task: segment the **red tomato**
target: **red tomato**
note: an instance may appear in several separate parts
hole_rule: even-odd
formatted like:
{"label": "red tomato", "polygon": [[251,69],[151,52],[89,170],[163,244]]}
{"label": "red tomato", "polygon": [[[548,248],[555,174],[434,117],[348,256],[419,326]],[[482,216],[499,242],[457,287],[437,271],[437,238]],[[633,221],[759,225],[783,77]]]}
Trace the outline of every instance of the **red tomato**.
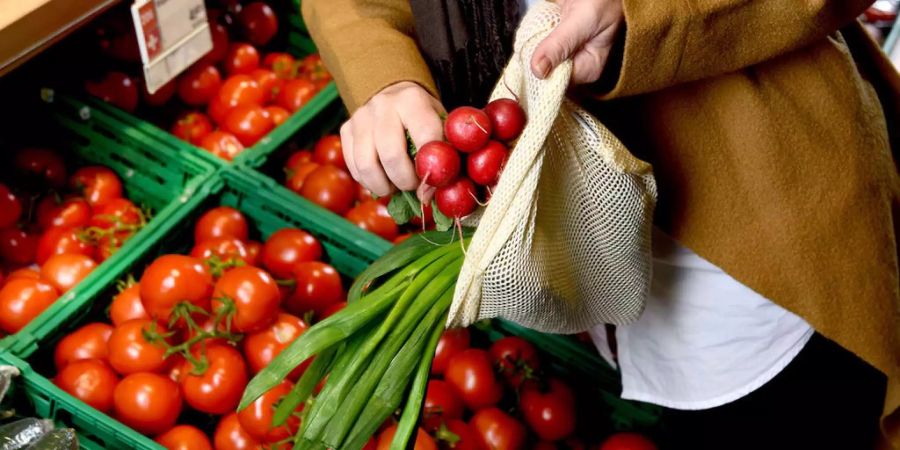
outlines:
{"label": "red tomato", "polygon": [[0,228],[5,228],[14,226],[18,221],[22,212],[22,206],[21,202],[15,194],[4,184],[0,182]]}
{"label": "red tomato", "polygon": [[60,294],[67,292],[74,287],[89,274],[98,265],[88,256],[77,254],[62,254],[58,255],[54,255],[47,259],[41,268],[41,277],[46,280],[56,288]]}
{"label": "red tomato", "polygon": [[[294,435],[300,426],[300,421],[298,417],[292,416],[282,425],[276,428],[272,428],[272,419],[278,402],[292,391],[294,384],[289,381],[285,381],[277,385],[258,398],[246,408],[238,413],[238,419],[242,427],[246,431],[258,441],[273,443],[285,439]],[[296,410],[297,413],[303,410],[302,403]]]}
{"label": "red tomato", "polygon": [[35,261],[39,239],[37,235],[29,233],[18,228],[7,228],[0,230],[0,256],[5,261],[14,265],[25,265],[30,264]]}
{"label": "red tomato", "polygon": [[263,2],[253,2],[248,4],[244,5],[239,14],[239,21],[243,29],[244,35],[252,44],[259,46],[264,46],[277,34],[278,28],[278,21],[274,12],[270,6]]}
{"label": "red tomato", "polygon": [[470,342],[470,337],[468,329],[464,328],[449,329],[444,331],[438,343],[431,368],[431,373],[435,375],[441,375],[445,373],[450,360],[455,355],[469,348]]}
{"label": "red tomato", "polygon": [[374,436],[373,436],[369,438],[369,439],[363,447],[362,450],[377,450],[377,441]]}
{"label": "red tomato", "polygon": [[56,385],[66,392],[101,412],[108,413],[113,409],[113,392],[119,381],[119,377],[103,360],[95,359],[86,359],[72,362],[64,367],[53,380]]}
{"label": "red tomato", "polygon": [[206,136],[200,143],[200,147],[222,159],[229,161],[233,160],[238,154],[245,149],[238,138],[232,134],[221,130],[216,130]]}
{"label": "red tomato", "polygon": [[21,172],[37,177],[40,181],[44,182],[55,188],[59,188],[65,185],[67,175],[65,163],[60,155],[56,152],[52,150],[44,148],[26,148],[19,151],[16,155],[14,163],[15,167]]}
{"label": "red tomato", "polygon": [[599,448],[599,450],[657,450],[657,446],[652,441],[640,434],[627,432],[620,432],[609,437]]}
{"label": "red tomato", "polygon": [[141,225],[143,220],[143,214],[141,210],[129,200],[125,198],[117,198],[112,200],[97,209],[96,207],[90,223],[91,225],[106,230],[115,228],[120,230],[127,227]]}
{"label": "red tomato", "polygon": [[462,419],[464,411],[464,404],[452,386],[446,382],[441,380],[430,380],[428,383],[422,413],[422,426],[428,431],[433,432],[437,430],[443,422],[453,419]]}
{"label": "red tomato", "polygon": [[276,105],[266,106],[265,110],[271,120],[276,127],[280,125],[290,118],[291,113],[286,109]]}
{"label": "red tomato", "polygon": [[36,211],[38,225],[44,230],[54,227],[63,227],[65,228],[87,226],[89,224],[92,211],[90,206],[87,201],[82,198],[71,198],[60,201],[53,195],[48,195],[39,202]]}
{"label": "red tomato", "polygon": [[294,265],[300,262],[321,260],[323,252],[322,247],[318,240],[306,231],[293,228],[284,228],[272,234],[263,245],[262,256],[263,265],[268,269],[273,276],[279,279],[287,279],[292,277]]}
{"label": "red tomato", "polygon": [[352,207],[356,197],[356,184],[347,172],[337,167],[329,165],[323,165],[312,171],[305,179],[300,194],[307,199],[339,215],[344,215]]}
{"label": "red tomato", "polygon": [[326,69],[320,55],[315,52],[304,57],[301,63],[302,67],[302,72],[321,89],[331,80],[331,76]]}
{"label": "red tomato", "polygon": [[198,61],[195,65],[213,65],[218,63],[224,59],[228,52],[230,42],[227,30],[223,25],[213,18],[212,10],[208,11],[209,24],[212,37],[213,46],[211,50]]}
{"label": "red tomato", "polygon": [[213,131],[213,125],[209,118],[204,114],[200,112],[187,112],[178,118],[170,131],[175,136],[194,145],[199,146],[204,138]]}
{"label": "red tomato", "polygon": [[118,176],[109,168],[102,166],[86,166],[76,171],[69,179],[69,187],[82,194],[92,208],[99,208],[114,199],[122,197],[122,185]]}
{"label": "red tomato", "polygon": [[[308,326],[302,319],[287,313],[278,313],[275,322],[265,329],[246,335],[243,341],[243,351],[252,374],[256,374],[264,368],[279,354],[301,335],[305,332]],[[288,378],[297,381],[311,361],[311,359],[301,364],[291,372]]]}
{"label": "red tomato", "polygon": [[518,337],[511,336],[500,339],[492,344],[489,350],[494,362],[500,373],[512,387],[517,388],[536,371],[540,368],[540,361],[536,349],[527,341]]}
{"label": "red tomato", "polygon": [[296,62],[293,56],[287,53],[274,52],[267,54],[263,61],[263,65],[277,74],[280,78],[287,79],[293,79],[296,75]]}
{"label": "red tomato", "polygon": [[309,150],[301,150],[294,153],[289,157],[284,166],[284,170],[290,173],[297,170],[301,166],[312,161],[313,155]]}
{"label": "red tomato", "polygon": [[146,332],[155,331],[161,335],[165,335],[168,331],[163,325],[147,319],[133,319],[115,327],[108,341],[109,357],[109,364],[119,373],[125,375],[140,372],[160,372],[167,368],[169,362],[165,356],[166,348],[163,342],[149,342],[145,337]]}
{"label": "red tomato", "polygon": [[135,283],[121,290],[118,294],[114,296],[109,309],[109,314],[111,322],[116,326],[122,325],[126,321],[137,319],[149,319],[150,317],[144,309],[140,296],[140,285]]}
{"label": "red tomato", "polygon": [[413,234],[411,233],[407,233],[400,235],[391,242],[395,245],[399,244],[413,236]]}
{"label": "red tomato", "polygon": [[281,299],[279,288],[275,281],[267,271],[250,266],[231,268],[217,281],[213,295],[212,309],[215,313],[221,309],[234,311],[230,322],[233,330],[243,333],[258,331],[268,326],[276,319]]}
{"label": "red tomato", "polygon": [[554,441],[562,439],[570,435],[575,431],[576,417],[575,399],[571,388],[559,379],[549,379],[545,391],[535,384],[526,384],[521,393],[519,402],[523,419],[536,434],[543,440]]}
{"label": "red tomato", "polygon": [[27,279],[40,280],[40,276],[39,267],[35,266],[29,266],[14,271],[7,274],[5,281],[8,282],[14,279],[24,278]]}
{"label": "red tomato", "polygon": [[208,103],[217,93],[222,85],[222,78],[216,66],[199,64],[192,67],[178,79],[177,86],[178,95],[181,100],[188,105],[197,106]]}
{"label": "red tomato", "polygon": [[438,431],[434,434],[440,449],[465,450],[489,450],[484,448],[482,443],[472,427],[461,420],[457,419],[451,419],[444,422],[443,427],[439,427]]}
{"label": "red tomato", "polygon": [[[222,263],[229,265],[235,265],[239,260],[248,265],[255,265],[250,264],[251,260],[246,247],[241,240],[228,237],[219,237],[205,240],[194,246],[189,256],[205,261],[210,266],[211,259],[215,257]],[[216,276],[222,275],[213,270],[213,275]]]}
{"label": "red tomato", "polygon": [[371,192],[361,184],[357,184],[357,201],[362,202],[375,199]]}
{"label": "red tomato", "polygon": [[169,254],[158,258],[146,268],[140,280],[140,294],[144,308],[152,318],[165,322],[169,321],[172,310],[178,303],[189,302],[203,309],[208,309],[210,299],[213,289],[213,279],[205,266],[200,260],[188,256]]}
{"label": "red tomato", "polygon": [[194,237],[195,243],[200,243],[206,240],[214,238],[229,237],[243,241],[247,241],[249,233],[247,221],[243,214],[239,211],[233,208],[226,206],[220,206],[211,209],[204,213],[197,221],[194,228]]}
{"label": "red tomato", "polygon": [[292,112],[298,111],[310,101],[311,101],[317,92],[317,88],[311,81],[302,78],[298,78],[287,81],[282,87],[276,99],[276,103],[280,106]]}
{"label": "red tomato", "polygon": [[156,442],[164,447],[168,450],[214,450],[208,438],[200,429],[190,425],[177,425],[168,431],[162,434],[155,439]]}
{"label": "red tomato", "polygon": [[477,412],[470,420],[470,425],[482,444],[483,448],[494,450],[509,450],[524,449],[526,442],[526,428],[519,422],[494,406]]}
{"label": "red tomato", "polygon": [[214,446],[216,450],[262,450],[262,444],[252,437],[240,424],[237,413],[231,412],[220,420],[214,434]]}
{"label": "red tomato", "polygon": [[92,359],[106,360],[108,356],[108,342],[114,328],[108,324],[94,321],[83,326],[62,338],[56,346],[54,353],[55,368],[59,371],[72,362],[81,360]]}
{"label": "red tomato", "polygon": [[[437,446],[433,438],[421,428],[417,428],[416,438],[413,449],[416,450],[438,450]],[[379,434],[376,450],[389,450],[391,447],[391,443],[397,430],[397,425],[391,425]]]}
{"label": "red tomato", "polygon": [[475,411],[496,405],[501,399],[503,392],[503,388],[496,378],[493,369],[492,360],[487,351],[469,348],[451,357],[444,375],[446,381],[455,388],[468,408]]}
{"label": "red tomato", "polygon": [[325,263],[317,261],[306,261],[295,264],[293,273],[296,283],[293,293],[285,302],[285,309],[294,314],[301,316],[308,311],[314,311],[316,315],[321,315],[326,309],[335,304],[346,299],[340,275],[333,267]]}
{"label": "red tomato", "polygon": [[332,305],[325,309],[317,319],[320,321],[325,319],[345,308],[347,306],[347,302],[343,301],[342,302],[338,302]]}
{"label": "red tomato", "polygon": [[240,353],[232,347],[227,345],[217,344],[206,347],[205,355],[209,366],[201,376],[191,373],[196,367],[189,362],[185,362],[185,372],[181,380],[181,385],[186,403],[198,411],[214,414],[225,414],[234,410],[238,403],[248,382],[246,365]]}
{"label": "red tomato", "polygon": [[261,106],[252,104],[245,104],[234,107],[227,115],[224,122],[223,127],[237,137],[244,146],[249,147],[254,145],[274,128],[274,123]]}
{"label": "red tomato", "polygon": [[215,96],[208,104],[206,113],[216,125],[221,125],[231,108],[219,96]]}
{"label": "red tomato", "polygon": [[322,137],[316,144],[313,150],[313,160],[320,164],[331,164],[346,170],[348,169],[344,160],[340,136],[332,134]]}
{"label": "red tomato", "polygon": [[84,228],[78,228],[54,227],[46,230],[38,242],[35,257],[36,264],[44,264],[51,256],[65,254],[77,254],[86,256],[93,259],[96,255],[96,248],[90,243],[81,237],[85,232]]}
{"label": "red tomato", "polygon": [[260,266],[260,262],[259,260],[262,252],[263,244],[257,241],[251,241],[246,241],[245,247],[247,251],[247,264],[254,266]]}
{"label": "red tomato", "polygon": [[177,384],[164,376],[152,373],[136,373],[127,376],[120,381],[114,390],[114,417],[125,424],[141,433],[149,435],[158,435],[168,430],[174,426],[182,408],[182,396]]}
{"label": "red tomato", "polygon": [[243,74],[248,74],[259,67],[260,57],[255,47],[249,44],[243,43],[234,43],[231,46],[224,62],[225,71],[230,75]]}
{"label": "red tomato", "polygon": [[396,223],[390,215],[385,205],[376,200],[367,200],[352,208],[345,216],[346,219],[364,230],[371,232],[386,240],[390,241],[396,238],[399,233],[399,229]]}
{"label": "red tomato", "polygon": [[217,97],[218,101],[226,108],[226,113],[222,117],[227,116],[227,111],[239,105],[246,104],[250,104],[261,105],[265,97],[264,93],[254,78],[248,75],[241,74],[228,77],[222,86]]}
{"label": "red tomato", "polygon": [[250,74],[257,83],[263,93],[264,102],[267,103],[273,101],[283,82],[271,69],[259,68],[252,71]]}
{"label": "red tomato", "polygon": [[147,88],[147,84],[141,79],[140,84],[142,96],[146,104],[155,107],[159,107],[165,105],[174,95],[176,91],[176,81],[172,80],[159,87],[153,94],[150,94]]}
{"label": "red tomato", "polygon": [[309,175],[311,173],[320,167],[319,163],[311,162],[300,163],[294,170],[289,172],[289,177],[286,183],[286,185],[289,189],[298,194],[301,192],[305,182]]}
{"label": "red tomato", "polygon": [[89,94],[128,112],[133,112],[138,105],[139,95],[137,84],[134,80],[124,73],[114,71],[105,74],[104,78],[98,81],[85,81],[85,88]]}

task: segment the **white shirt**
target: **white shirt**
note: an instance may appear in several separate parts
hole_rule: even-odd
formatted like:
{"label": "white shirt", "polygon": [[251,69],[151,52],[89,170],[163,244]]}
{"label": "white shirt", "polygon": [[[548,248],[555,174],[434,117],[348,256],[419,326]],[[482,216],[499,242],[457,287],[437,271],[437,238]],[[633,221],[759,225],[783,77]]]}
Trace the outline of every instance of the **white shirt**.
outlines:
{"label": "white shirt", "polygon": [[[654,260],[651,291],[644,314],[634,323],[616,328],[618,358],[623,386],[622,397],[682,410],[708,409],[734,401],[748,394],[774,378],[803,348],[815,331],[806,321],[763,297],[737,281],[714,265],[655,229],[653,246]],[[605,328],[601,324],[589,333],[605,359],[615,366],[607,340]]]}

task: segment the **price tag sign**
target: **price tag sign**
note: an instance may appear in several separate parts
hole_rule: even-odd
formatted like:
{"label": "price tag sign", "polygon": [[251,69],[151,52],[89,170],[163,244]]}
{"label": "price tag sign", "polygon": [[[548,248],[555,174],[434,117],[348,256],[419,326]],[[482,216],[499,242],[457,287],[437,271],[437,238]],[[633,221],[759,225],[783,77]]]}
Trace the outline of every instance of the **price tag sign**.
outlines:
{"label": "price tag sign", "polygon": [[211,50],[213,45],[203,0],[136,0],[132,7],[132,14],[143,63],[144,76],[148,92],[153,93]]}

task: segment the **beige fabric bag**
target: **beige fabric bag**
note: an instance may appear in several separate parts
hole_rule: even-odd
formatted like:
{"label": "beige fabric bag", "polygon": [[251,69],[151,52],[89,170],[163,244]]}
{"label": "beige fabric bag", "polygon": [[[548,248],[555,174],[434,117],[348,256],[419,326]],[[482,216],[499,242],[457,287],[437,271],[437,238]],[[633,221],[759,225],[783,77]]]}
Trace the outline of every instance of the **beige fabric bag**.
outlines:
{"label": "beige fabric bag", "polygon": [[491,98],[518,97],[529,119],[512,153],[488,206],[471,217],[467,224],[479,226],[467,249],[467,255],[459,277],[447,326],[466,326],[480,319],[500,317],[543,332],[568,333],[583,331],[599,323],[625,324],[636,319],[642,311],[651,280],[651,255],[650,242],[656,187],[650,165],[634,157],[600,122],[564,97],[572,71],[571,61],[560,65],[545,81],[533,77],[528,65],[536,46],[559,23],[559,7],[546,1],[532,7],[517,31],[514,53]]}

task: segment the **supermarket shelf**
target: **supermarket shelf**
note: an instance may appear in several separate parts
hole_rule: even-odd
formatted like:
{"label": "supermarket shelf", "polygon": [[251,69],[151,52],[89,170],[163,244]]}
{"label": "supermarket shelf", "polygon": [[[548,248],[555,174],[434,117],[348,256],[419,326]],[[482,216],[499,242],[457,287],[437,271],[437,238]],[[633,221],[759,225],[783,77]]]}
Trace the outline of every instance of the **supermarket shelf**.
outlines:
{"label": "supermarket shelf", "polygon": [[0,0],[0,76],[4,75],[87,22],[119,1],[117,0]]}

